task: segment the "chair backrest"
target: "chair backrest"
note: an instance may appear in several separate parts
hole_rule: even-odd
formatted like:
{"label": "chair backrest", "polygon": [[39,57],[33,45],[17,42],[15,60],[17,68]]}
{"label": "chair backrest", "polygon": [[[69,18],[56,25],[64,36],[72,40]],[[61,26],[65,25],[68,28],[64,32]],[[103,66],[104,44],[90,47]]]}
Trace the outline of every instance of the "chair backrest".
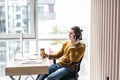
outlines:
{"label": "chair backrest", "polygon": [[79,62],[77,65],[76,63],[77,67],[77,72],[81,71],[80,70],[80,65],[82,61],[83,57],[83,55]]}
{"label": "chair backrest", "polygon": [[[78,73],[80,70],[81,63],[83,59],[84,55],[83,55],[79,62],[74,63],[75,65],[76,70],[75,71],[75,77],[74,75],[73,80],[78,80],[79,74]],[[84,45],[86,48],[85,44]]]}

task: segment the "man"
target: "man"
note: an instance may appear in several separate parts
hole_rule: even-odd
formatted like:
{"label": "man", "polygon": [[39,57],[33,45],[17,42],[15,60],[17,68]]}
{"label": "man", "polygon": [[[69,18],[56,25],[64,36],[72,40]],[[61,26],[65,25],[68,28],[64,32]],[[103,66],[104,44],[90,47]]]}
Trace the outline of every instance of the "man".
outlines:
{"label": "man", "polygon": [[45,74],[45,75],[42,80],[58,80],[66,76],[72,75],[74,73],[75,69],[75,65],[72,65],[69,63],[74,62],[79,62],[82,57],[83,56],[85,51],[85,47],[83,43],[81,42],[80,41],[82,37],[81,34],[82,36],[81,31],[83,30],[79,30],[81,29],[77,26],[73,26],[70,31],[69,34],[69,40],[64,43],[60,51],[54,54],[48,54],[44,55],[46,56],[51,59],[51,58],[55,59],[53,58],[60,58],[58,62],[56,63],[58,64],[52,64],[49,68],[49,74]]}

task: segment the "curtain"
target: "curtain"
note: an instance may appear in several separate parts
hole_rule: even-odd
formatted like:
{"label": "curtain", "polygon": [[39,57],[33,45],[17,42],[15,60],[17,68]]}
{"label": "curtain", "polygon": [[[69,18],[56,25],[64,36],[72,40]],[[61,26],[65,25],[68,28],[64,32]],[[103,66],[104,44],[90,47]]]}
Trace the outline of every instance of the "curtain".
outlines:
{"label": "curtain", "polygon": [[91,30],[90,36],[91,34],[90,45],[90,80],[120,80],[120,0],[91,0]]}

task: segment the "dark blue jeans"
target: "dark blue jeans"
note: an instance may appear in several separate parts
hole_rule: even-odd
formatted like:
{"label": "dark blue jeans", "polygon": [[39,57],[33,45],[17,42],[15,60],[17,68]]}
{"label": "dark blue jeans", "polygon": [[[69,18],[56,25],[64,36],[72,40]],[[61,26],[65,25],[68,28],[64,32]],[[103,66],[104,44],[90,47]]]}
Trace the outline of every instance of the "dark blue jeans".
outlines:
{"label": "dark blue jeans", "polygon": [[71,75],[75,72],[73,70],[72,72],[69,68],[61,66],[57,64],[52,64],[49,68],[49,74],[45,74],[42,80],[58,80],[66,76]]}

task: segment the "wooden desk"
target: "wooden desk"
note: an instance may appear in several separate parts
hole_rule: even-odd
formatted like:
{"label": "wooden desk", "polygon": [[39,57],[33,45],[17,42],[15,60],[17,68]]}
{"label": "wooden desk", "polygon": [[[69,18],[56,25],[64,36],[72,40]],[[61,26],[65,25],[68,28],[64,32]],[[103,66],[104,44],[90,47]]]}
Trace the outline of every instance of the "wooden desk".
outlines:
{"label": "wooden desk", "polygon": [[[12,60],[8,62],[6,67],[5,68],[5,74],[6,76],[10,76],[11,78],[12,80],[15,80],[13,79],[12,79],[13,77],[11,76],[25,75],[41,74],[45,74],[48,73],[49,62],[47,58],[42,59],[42,57],[41,59],[39,55],[34,55],[35,59],[31,58],[33,59],[28,58],[26,59],[16,60]],[[28,62],[28,63],[25,62],[29,61]],[[40,62],[35,62],[38,61]],[[30,64],[29,62],[30,60]]]}

